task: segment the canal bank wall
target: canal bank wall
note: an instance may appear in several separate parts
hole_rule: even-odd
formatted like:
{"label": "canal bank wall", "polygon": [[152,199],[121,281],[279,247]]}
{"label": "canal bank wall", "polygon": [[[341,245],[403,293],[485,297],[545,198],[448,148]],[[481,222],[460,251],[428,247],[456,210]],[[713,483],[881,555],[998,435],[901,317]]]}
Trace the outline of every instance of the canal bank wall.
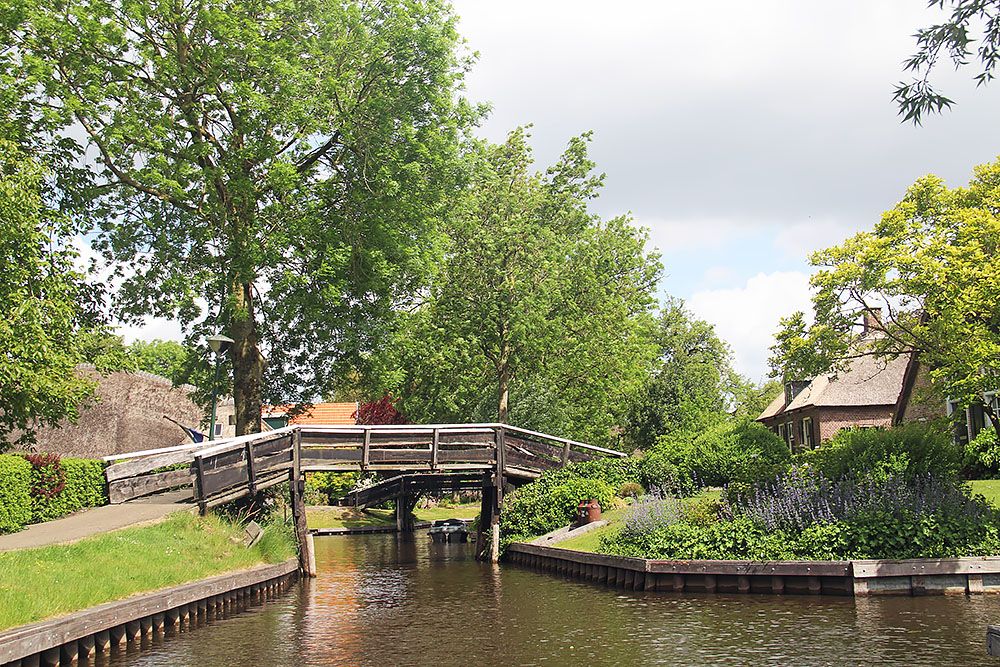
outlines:
{"label": "canal bank wall", "polygon": [[508,546],[505,559],[509,563],[628,590],[684,592],[836,595],[849,596],[885,595],[931,595],[1000,593],[1000,557],[939,559],[831,561],[775,561],[771,562],[708,560],[658,560],[612,556],[523,543],[514,543]]}
{"label": "canal bank wall", "polygon": [[131,644],[138,646],[155,636],[183,631],[211,621],[227,617],[246,608],[262,604],[286,591],[299,577],[299,565],[296,558],[283,563],[258,566],[250,569],[221,575],[100,605],[64,616],[19,627],[0,633],[0,664],[4,667],[50,666],[72,665],[100,654],[106,654]]}

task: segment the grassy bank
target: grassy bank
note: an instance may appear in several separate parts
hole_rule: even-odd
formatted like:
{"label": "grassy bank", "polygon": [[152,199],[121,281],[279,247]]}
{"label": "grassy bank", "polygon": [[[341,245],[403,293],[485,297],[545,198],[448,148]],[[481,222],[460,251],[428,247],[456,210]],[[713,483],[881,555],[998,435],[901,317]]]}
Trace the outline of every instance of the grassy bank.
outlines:
{"label": "grassy bank", "polygon": [[1000,480],[973,480],[968,483],[973,493],[984,496],[986,500],[996,507],[1000,508]]}
{"label": "grassy bank", "polygon": [[[307,508],[307,521],[310,529],[333,528],[355,528],[394,525],[394,511],[380,509],[364,510],[348,507],[335,507],[317,506]],[[452,518],[474,519],[479,513],[479,502],[417,509],[413,513],[417,521],[431,521]]]}
{"label": "grassy bank", "polygon": [[290,531],[268,526],[261,540],[251,550],[242,545],[242,529],[212,516],[198,517],[183,511],[156,525],[119,530],[71,544],[0,553],[0,630],[49,618],[144,592],[151,591],[261,564],[281,562],[296,555],[294,541]]}

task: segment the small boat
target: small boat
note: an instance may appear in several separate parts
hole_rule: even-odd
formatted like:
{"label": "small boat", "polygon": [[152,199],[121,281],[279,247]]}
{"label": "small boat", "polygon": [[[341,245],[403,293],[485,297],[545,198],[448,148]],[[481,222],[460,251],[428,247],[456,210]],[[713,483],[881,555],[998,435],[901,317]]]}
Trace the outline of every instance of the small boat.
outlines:
{"label": "small boat", "polygon": [[434,542],[467,542],[469,536],[468,523],[466,519],[454,519],[437,520],[433,522],[428,532]]}

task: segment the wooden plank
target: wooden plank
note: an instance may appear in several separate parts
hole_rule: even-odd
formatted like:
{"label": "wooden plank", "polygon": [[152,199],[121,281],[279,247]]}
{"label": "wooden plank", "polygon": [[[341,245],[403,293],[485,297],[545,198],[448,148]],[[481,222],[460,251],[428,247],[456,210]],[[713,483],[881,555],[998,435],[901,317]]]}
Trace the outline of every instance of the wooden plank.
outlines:
{"label": "wooden plank", "polygon": [[371,431],[367,429],[364,432],[362,450],[362,457],[361,464],[363,468],[368,466],[369,462],[371,439]]}
{"label": "wooden plank", "polygon": [[438,453],[438,462],[442,467],[446,464],[471,462],[480,463],[489,463],[495,461],[495,452],[491,449],[463,449],[459,450],[441,449]]}
{"label": "wooden plank", "polygon": [[203,475],[203,485],[202,490],[205,497],[213,496],[221,491],[233,486],[247,484],[247,469],[245,465],[241,465],[237,467],[232,467],[217,471],[205,471]]}
{"label": "wooden plank", "polygon": [[853,577],[858,578],[940,575],[971,574],[1000,574],[1000,557],[969,557],[967,558],[925,559],[891,560],[855,560],[851,562]]}
{"label": "wooden plank", "polygon": [[105,469],[105,478],[109,482],[146,473],[164,467],[193,461],[193,450],[187,449],[179,451],[174,451],[141,458],[131,459],[124,462],[111,465]]}
{"label": "wooden plank", "polygon": [[16,661],[118,626],[127,621],[136,620],[161,613],[214,596],[290,575],[297,570],[297,562],[293,559],[280,564],[259,566],[235,573],[225,574],[155,592],[137,595],[52,619],[19,627],[0,633],[0,665]]}
{"label": "wooden plank", "polygon": [[258,458],[271,455],[283,451],[290,451],[292,446],[292,436],[288,435],[281,438],[267,442],[261,443],[252,442],[248,443],[253,445],[254,454]]}
{"label": "wooden plank", "polygon": [[401,449],[379,449],[371,448],[368,453],[368,463],[375,464],[389,462],[406,462],[410,463],[421,462],[425,462],[429,464],[431,460],[431,452],[427,450]]}
{"label": "wooden plank", "polygon": [[247,472],[248,490],[251,494],[255,493],[256,474],[254,456],[254,445],[253,441],[248,441],[245,446],[246,450]]}
{"label": "wooden plank", "polygon": [[508,448],[505,454],[506,464],[531,469],[544,470],[555,469],[561,467],[561,463],[542,458],[530,456],[516,450],[512,450]]}
{"label": "wooden plank", "polygon": [[204,473],[203,460],[201,456],[196,456],[194,464],[195,470],[195,499],[199,502],[200,512],[204,515],[206,507],[205,504],[206,495],[204,489]]}
{"label": "wooden plank", "polygon": [[244,446],[241,444],[239,449],[219,453],[203,457],[204,465],[204,469],[206,473],[212,470],[218,470],[237,465],[241,465],[245,462],[246,452]]}
{"label": "wooden plank", "polygon": [[333,449],[327,448],[321,449],[315,448],[303,447],[302,456],[303,459],[330,461],[341,461],[362,462],[362,450],[356,450]]}
{"label": "wooden plank", "polygon": [[255,459],[255,467],[257,474],[263,474],[270,471],[280,469],[288,469],[288,464],[292,463],[293,455],[292,450],[287,450],[267,457]]}
{"label": "wooden plank", "polygon": [[108,484],[109,503],[116,504],[172,488],[191,484],[192,469],[188,468],[117,480]]}

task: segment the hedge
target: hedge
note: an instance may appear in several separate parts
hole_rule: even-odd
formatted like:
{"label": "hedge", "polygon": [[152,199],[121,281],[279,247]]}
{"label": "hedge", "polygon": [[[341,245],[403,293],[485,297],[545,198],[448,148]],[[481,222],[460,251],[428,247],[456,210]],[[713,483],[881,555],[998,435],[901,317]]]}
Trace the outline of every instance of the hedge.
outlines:
{"label": "hedge", "polygon": [[104,474],[104,463],[99,460],[67,458],[59,461],[65,476],[65,486],[60,493],[48,498],[37,495],[33,496],[31,506],[32,522],[38,522],[53,520],[85,508],[103,505],[108,502]]}
{"label": "hedge", "polygon": [[22,456],[0,454],[0,534],[15,532],[31,521],[31,498],[30,494],[32,467]]}
{"label": "hedge", "polygon": [[55,467],[62,488],[48,498],[40,489],[46,488],[43,472],[22,455],[6,454],[0,456],[0,534],[15,532],[29,524],[56,519],[84,508],[99,506],[108,503],[104,474],[104,462],[97,460],[68,458],[59,460]]}

